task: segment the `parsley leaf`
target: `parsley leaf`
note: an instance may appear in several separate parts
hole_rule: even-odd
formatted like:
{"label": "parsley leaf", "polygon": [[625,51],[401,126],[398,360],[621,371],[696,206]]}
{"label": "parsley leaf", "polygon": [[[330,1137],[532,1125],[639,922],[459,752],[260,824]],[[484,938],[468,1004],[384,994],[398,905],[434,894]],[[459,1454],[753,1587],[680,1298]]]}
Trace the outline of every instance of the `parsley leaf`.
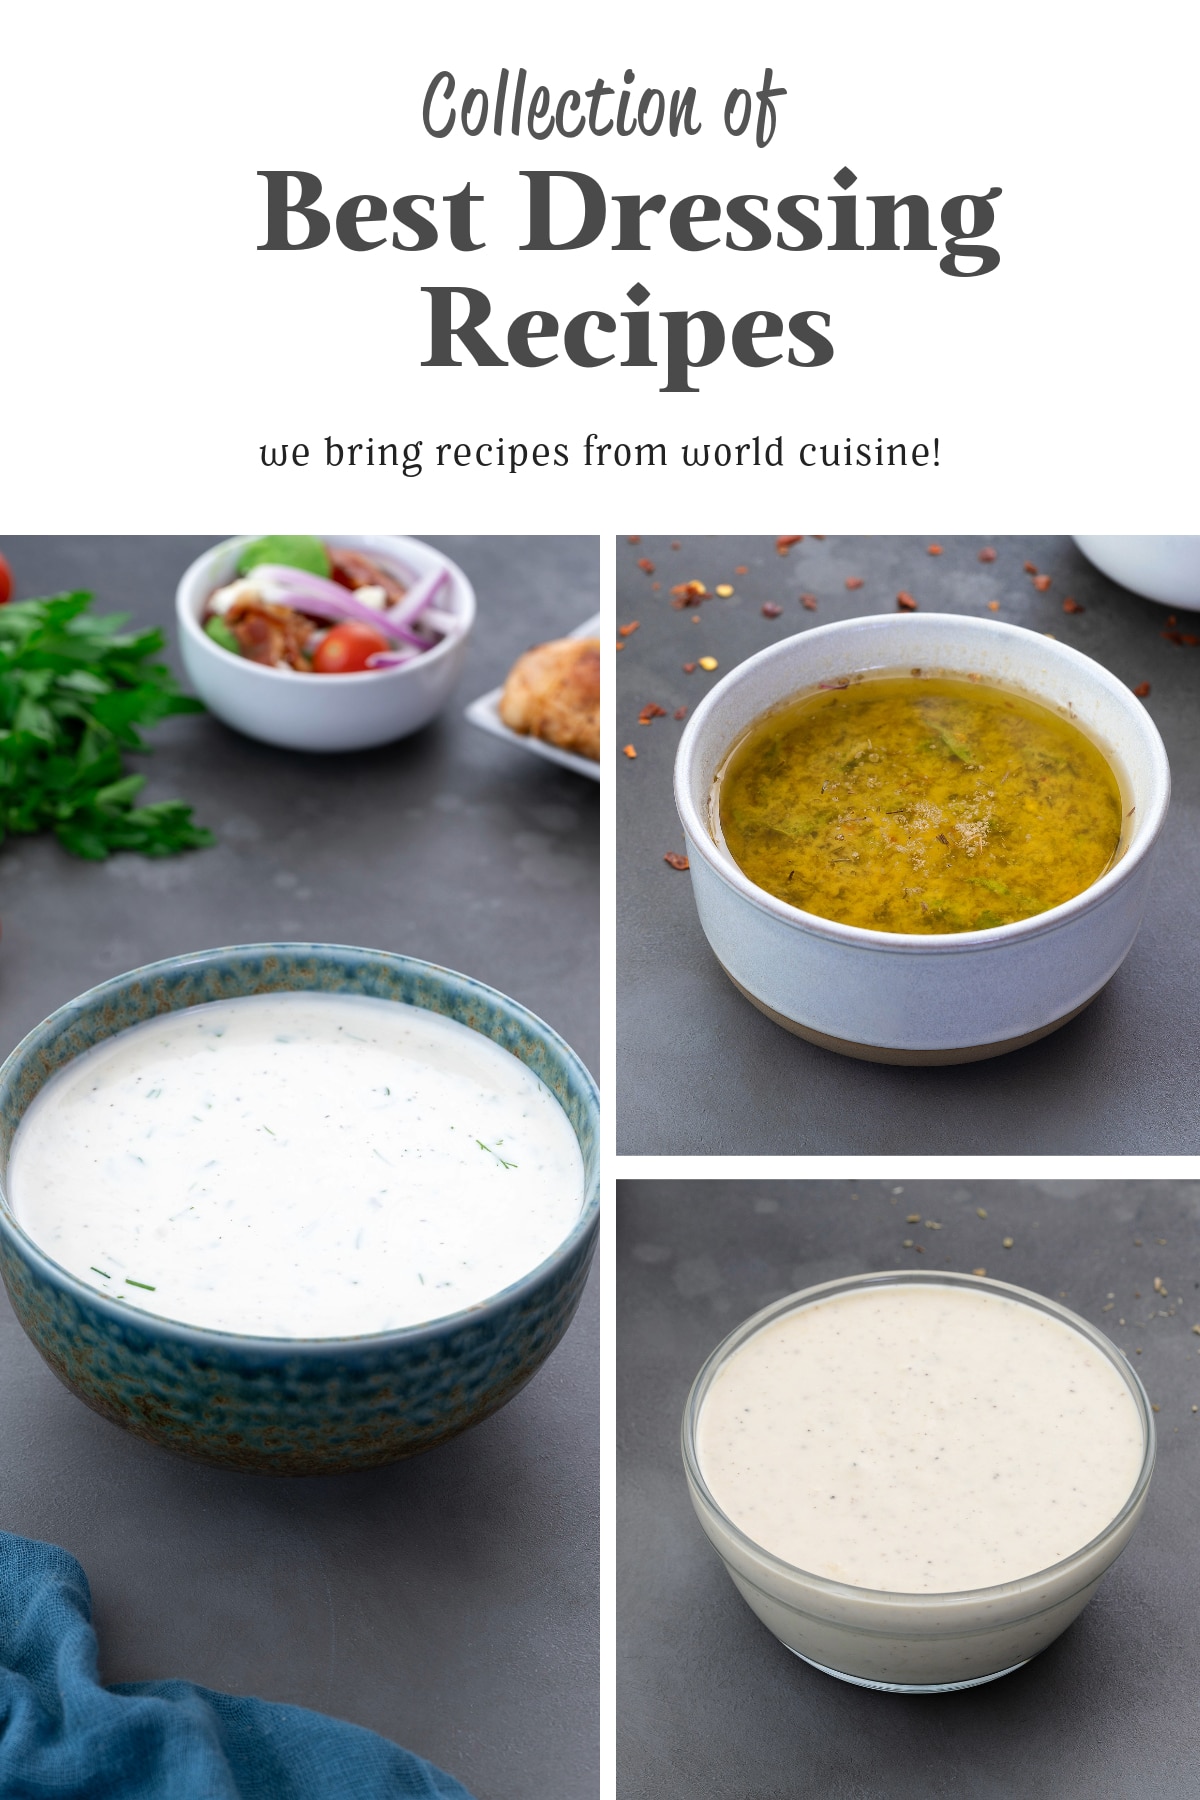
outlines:
{"label": "parsley leaf", "polygon": [[147,749],[139,731],[170,715],[204,710],[200,702],[181,693],[166,665],[152,660],[165,644],[159,630],[126,631],[127,615],[93,615],[90,593],[75,593],[0,605],[0,839],[52,829],[68,852],[99,861],[116,850],[135,850],[154,857],[213,843],[213,834],[192,822],[191,808],[178,800],[136,806],[145,777],[126,773],[122,752]]}

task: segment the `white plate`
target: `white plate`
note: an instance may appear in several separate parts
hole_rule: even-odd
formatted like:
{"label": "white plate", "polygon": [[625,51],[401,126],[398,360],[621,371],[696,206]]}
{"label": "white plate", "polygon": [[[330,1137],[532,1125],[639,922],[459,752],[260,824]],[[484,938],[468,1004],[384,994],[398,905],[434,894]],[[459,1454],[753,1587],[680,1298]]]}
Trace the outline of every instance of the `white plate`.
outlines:
{"label": "white plate", "polygon": [[[531,752],[593,780],[600,780],[600,763],[547,743],[535,737],[517,734],[504,724],[498,711],[503,689],[501,685],[472,702],[465,710],[466,716],[473,724],[521,749]],[[599,636],[600,615],[596,614],[567,635],[576,638]]]}

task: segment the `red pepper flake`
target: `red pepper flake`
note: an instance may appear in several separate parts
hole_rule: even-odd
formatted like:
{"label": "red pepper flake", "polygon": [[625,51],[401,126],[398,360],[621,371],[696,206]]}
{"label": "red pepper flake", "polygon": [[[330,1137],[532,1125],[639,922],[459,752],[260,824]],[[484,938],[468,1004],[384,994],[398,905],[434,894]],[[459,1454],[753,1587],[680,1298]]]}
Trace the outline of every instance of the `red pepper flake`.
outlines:
{"label": "red pepper flake", "polygon": [[997,557],[997,553],[995,549],[990,547],[986,547],[979,550],[977,560],[982,563],[988,564],[996,562]]}
{"label": "red pepper flake", "polygon": [[1039,574],[1034,577],[1032,584],[1036,592],[1046,592],[1051,587],[1051,576],[1044,574]]}
{"label": "red pepper flake", "polygon": [[666,717],[666,710],[655,703],[648,703],[640,710],[638,723],[645,726],[650,724],[655,717]]}
{"label": "red pepper flake", "polygon": [[672,541],[670,547],[672,551],[679,551],[682,547],[680,541]]}
{"label": "red pepper flake", "polygon": [[1000,609],[1000,602],[997,600],[990,600],[987,604],[988,609],[994,612],[998,612]]}
{"label": "red pepper flake", "polygon": [[855,591],[861,589],[864,585],[864,579],[857,577],[847,577],[844,584],[846,589],[850,591]]}
{"label": "red pepper flake", "polygon": [[1178,631],[1163,631],[1160,635],[1165,640],[1173,643],[1179,646],[1183,646],[1183,636]]}
{"label": "red pepper flake", "polygon": [[623,651],[626,647],[625,641],[618,640],[615,645],[615,649],[618,651]]}
{"label": "red pepper flake", "polygon": [[746,576],[749,572],[747,565],[738,565],[734,570],[735,576]]}
{"label": "red pepper flake", "polygon": [[640,621],[634,621],[618,627],[618,635],[623,638],[627,638],[638,630],[640,626]]}
{"label": "red pepper flake", "polygon": [[1037,568],[1035,564],[1028,560],[1023,563],[1024,572],[1032,576],[1037,574]]}
{"label": "red pepper flake", "polygon": [[814,611],[818,609],[818,604],[816,596],[808,593],[804,593],[799,596],[801,605],[807,610]]}
{"label": "red pepper flake", "polygon": [[1167,624],[1170,627],[1175,627],[1177,624],[1177,619],[1175,615],[1168,615]]}
{"label": "red pepper flake", "polygon": [[1079,602],[1072,597],[1068,596],[1063,601],[1063,611],[1068,614],[1079,614],[1085,611],[1083,604]]}
{"label": "red pepper flake", "polygon": [[931,556],[940,556],[943,552],[943,547],[939,544],[932,544],[928,546],[927,553]]}
{"label": "red pepper flake", "polygon": [[682,705],[675,710],[673,717],[676,721],[682,720],[686,716],[688,709],[686,705]]}
{"label": "red pepper flake", "polygon": [[652,575],[655,571],[655,566],[652,560],[644,557],[639,559],[637,565],[642,571],[648,575]]}
{"label": "red pepper flake", "polygon": [[636,759],[637,755],[636,749],[632,744],[628,744],[623,747],[623,754],[630,759]]}
{"label": "red pepper flake", "polygon": [[1193,634],[1187,633],[1181,634],[1183,644],[1187,646],[1194,647],[1200,644],[1200,638]]}
{"label": "red pepper flake", "polygon": [[663,859],[673,870],[687,871],[690,865],[687,856],[674,852],[666,852]]}
{"label": "red pepper flake", "polygon": [[1140,699],[1145,699],[1150,695],[1151,689],[1151,685],[1148,681],[1144,681],[1133,688],[1133,694]]}
{"label": "red pepper flake", "polygon": [[661,581],[656,580],[651,583],[651,590],[655,592],[661,591]]}
{"label": "red pepper flake", "polygon": [[776,538],[776,547],[777,553],[782,556],[786,556],[792,545],[803,541],[803,533],[794,535],[781,535]]}
{"label": "red pepper flake", "polygon": [[696,662],[690,662],[682,665],[683,672],[688,675],[693,674],[698,666]]}
{"label": "red pepper flake", "polygon": [[909,612],[918,610],[918,604],[912,595],[902,590],[896,596],[898,610]]}
{"label": "red pepper flake", "polygon": [[780,617],[784,609],[779,604],[772,602],[765,602],[761,609],[763,616],[769,619]]}
{"label": "red pepper flake", "polygon": [[638,545],[641,541],[640,535],[629,535],[626,540],[629,545]]}
{"label": "red pepper flake", "polygon": [[708,596],[707,589],[703,583],[695,579],[672,586],[671,590],[672,604],[677,610],[682,610],[698,603]]}

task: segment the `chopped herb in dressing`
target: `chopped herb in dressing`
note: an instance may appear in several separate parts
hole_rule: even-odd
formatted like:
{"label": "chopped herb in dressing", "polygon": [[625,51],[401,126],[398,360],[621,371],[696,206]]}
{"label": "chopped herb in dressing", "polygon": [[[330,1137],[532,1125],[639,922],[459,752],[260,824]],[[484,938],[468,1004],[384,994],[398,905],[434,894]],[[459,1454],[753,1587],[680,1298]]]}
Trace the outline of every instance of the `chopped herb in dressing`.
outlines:
{"label": "chopped herb in dressing", "polygon": [[961,677],[882,675],[792,701],[758,720],[731,754],[720,781],[717,807],[725,845],[754,884],[804,911],[844,923],[881,931],[932,934],[986,929],[1035,916],[1085,890],[1104,874],[1119,852],[1123,805],[1116,777],[1096,745],[1070,720],[1022,694]]}
{"label": "chopped herb in dressing", "polygon": [[[185,1322],[255,1336],[332,1338],[417,1324],[483,1302],[538,1265],[573,1227],[583,1198],[583,1166],[575,1133],[555,1097],[519,1059],[478,1032],[432,1012],[374,998],[295,992],[213,1002],[115,1034],[56,1071],[27,1110],[11,1149],[9,1192],[20,1223],[57,1262],[81,1275],[89,1270],[123,1301]],[[156,1281],[108,1274],[97,1253],[120,1268],[153,1268]],[[402,1180],[380,1185],[378,1163],[405,1171]]]}
{"label": "chopped herb in dressing", "polygon": [[501,1166],[506,1169],[512,1169],[519,1166],[515,1163],[507,1161],[495,1150],[481,1140],[475,1139],[476,1143],[484,1150],[494,1157]]}

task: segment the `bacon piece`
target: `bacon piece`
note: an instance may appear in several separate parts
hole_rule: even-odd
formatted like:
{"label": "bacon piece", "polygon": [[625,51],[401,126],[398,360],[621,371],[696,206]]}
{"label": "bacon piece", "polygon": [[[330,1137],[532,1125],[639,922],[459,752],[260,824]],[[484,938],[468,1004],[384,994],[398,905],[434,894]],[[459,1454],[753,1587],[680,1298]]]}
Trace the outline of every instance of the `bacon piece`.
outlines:
{"label": "bacon piece", "polygon": [[251,599],[233,601],[223,619],[236,636],[243,655],[249,660],[269,666],[285,666],[307,672],[311,666],[304,649],[315,632],[312,621],[292,608],[277,603]]}
{"label": "bacon piece", "polygon": [[391,606],[403,598],[406,591],[404,585],[378,563],[361,552],[352,549],[328,546],[331,569],[331,580],[353,591],[361,587],[376,586],[383,589]]}

